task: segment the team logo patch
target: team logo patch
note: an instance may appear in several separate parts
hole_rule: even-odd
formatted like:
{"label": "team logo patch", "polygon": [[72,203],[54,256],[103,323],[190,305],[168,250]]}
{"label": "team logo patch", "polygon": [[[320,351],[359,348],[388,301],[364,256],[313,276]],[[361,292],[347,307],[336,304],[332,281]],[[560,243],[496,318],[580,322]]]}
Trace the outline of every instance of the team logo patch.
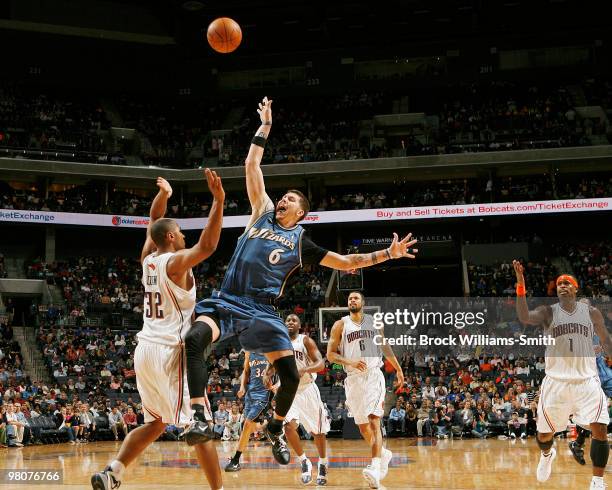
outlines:
{"label": "team logo patch", "polygon": [[119,226],[121,223],[121,217],[119,216],[113,216],[112,219],[112,224],[116,226]]}

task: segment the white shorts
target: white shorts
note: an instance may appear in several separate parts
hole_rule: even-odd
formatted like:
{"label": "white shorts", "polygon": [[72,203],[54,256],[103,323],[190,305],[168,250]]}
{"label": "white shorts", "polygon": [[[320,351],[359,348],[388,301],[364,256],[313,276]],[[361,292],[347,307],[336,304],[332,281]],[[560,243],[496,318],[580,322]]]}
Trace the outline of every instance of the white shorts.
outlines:
{"label": "white shorts", "polygon": [[[184,426],[190,423],[193,413],[190,406],[190,399],[187,382],[184,353],[183,348],[179,346],[168,346],[140,340],[135,350],[134,357],[134,367],[136,374],[137,387],[142,402],[145,424],[160,418],[163,423],[179,426]],[[210,414],[206,413],[207,419],[211,418]],[[211,410],[207,399],[207,407]]]}
{"label": "white shorts", "polygon": [[607,398],[601,387],[599,378],[595,377],[580,382],[572,382],[557,380],[546,375],[541,386],[538,406],[537,431],[543,433],[559,432],[566,429],[570,415],[573,415],[574,422],[587,427],[591,423],[597,423],[608,424],[610,420],[608,415]]}
{"label": "white shorts", "polygon": [[323,403],[321,399],[320,392],[316,384],[312,382],[300,391],[297,392],[291,407],[285,418],[285,424],[294,420],[299,424],[301,423],[307,432],[311,434],[326,434],[330,429],[330,420],[327,408]]}
{"label": "white shorts", "polygon": [[365,424],[369,422],[368,416],[373,415],[379,417],[384,416],[384,402],[386,393],[385,386],[385,380],[382,371],[378,368],[374,368],[362,373],[349,375],[344,381],[346,396],[346,403],[348,410],[348,416],[353,417],[357,425]]}

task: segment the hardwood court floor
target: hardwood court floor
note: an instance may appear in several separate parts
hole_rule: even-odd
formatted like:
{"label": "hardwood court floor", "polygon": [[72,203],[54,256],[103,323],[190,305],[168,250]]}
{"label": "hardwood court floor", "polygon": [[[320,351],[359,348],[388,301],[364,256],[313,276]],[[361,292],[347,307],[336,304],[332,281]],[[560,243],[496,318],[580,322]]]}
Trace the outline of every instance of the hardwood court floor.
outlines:
{"label": "hardwood court floor", "polygon": [[[527,441],[473,440],[441,440],[389,439],[387,445],[394,453],[388,476],[380,488],[395,489],[425,488],[432,489],[513,489],[589,489],[591,472],[587,446],[587,466],[580,466],[573,459],[567,447],[568,440],[560,439],[555,443],[558,453],[550,480],[542,485],[537,482],[535,475],[539,452],[534,439],[530,437]],[[64,476],[64,484],[74,488],[90,488],[89,480],[92,473],[101,469],[109,462],[119,447],[119,442],[100,442],[81,445],[60,444],[0,450],[0,468],[21,469],[62,469]],[[130,467],[120,490],[208,488],[202,472],[198,469],[194,452],[182,442],[160,442],[152,445],[135,465]],[[281,467],[272,460],[269,446],[263,443],[252,443],[243,458],[243,470],[238,473],[224,473],[224,489],[284,489],[301,487],[297,465],[293,462],[287,467]],[[334,440],[328,441],[328,455],[331,466],[328,479],[328,487],[336,489],[366,489],[367,485],[361,474],[361,469],[370,462],[364,441]],[[222,468],[235,449],[236,442],[217,442],[217,448]],[[20,485],[0,485],[0,490],[7,488],[63,488],[58,485]],[[313,443],[305,441],[306,454],[314,459],[315,449]]]}

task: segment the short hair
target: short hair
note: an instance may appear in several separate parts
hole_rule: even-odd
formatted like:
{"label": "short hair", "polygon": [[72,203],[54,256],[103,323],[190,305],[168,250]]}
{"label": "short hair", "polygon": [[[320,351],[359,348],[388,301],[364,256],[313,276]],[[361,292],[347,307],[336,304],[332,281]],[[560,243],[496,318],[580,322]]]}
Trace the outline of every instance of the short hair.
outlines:
{"label": "short hair", "polygon": [[308,214],[310,210],[310,203],[308,199],[305,195],[305,194],[300,191],[296,189],[290,189],[286,191],[288,192],[286,193],[293,193],[299,196],[300,200],[300,204],[301,208],[304,212],[304,214],[301,219],[304,219]]}
{"label": "short hair", "polygon": [[299,324],[301,325],[301,321],[300,317],[296,314],[294,313],[290,313],[292,314],[287,315],[286,319],[285,319],[286,321],[289,317],[293,316],[297,318]]}
{"label": "short hair", "polygon": [[[350,291],[348,296],[350,297],[351,294],[359,294],[361,298],[363,304],[364,303],[366,302],[364,294],[360,291],[356,290],[352,291]],[[347,299],[348,301],[348,298]]]}
{"label": "short hair", "polygon": [[168,232],[172,232],[178,226],[175,220],[168,218],[161,218],[154,222],[151,227],[150,234],[151,232],[151,237],[155,244],[159,247],[165,245],[167,241],[166,236]]}

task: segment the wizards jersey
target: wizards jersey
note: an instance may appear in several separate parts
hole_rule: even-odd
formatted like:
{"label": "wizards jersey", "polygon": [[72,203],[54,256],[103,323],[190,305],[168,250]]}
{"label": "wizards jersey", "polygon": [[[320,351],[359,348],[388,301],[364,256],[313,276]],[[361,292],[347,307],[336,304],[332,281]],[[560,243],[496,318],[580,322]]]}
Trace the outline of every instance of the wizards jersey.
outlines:
{"label": "wizards jersey", "polygon": [[301,248],[303,229],[299,224],[290,229],[283,228],[275,221],[275,212],[272,210],[265,213],[255,221],[253,225],[241,235],[224,277],[221,290],[238,296],[242,295],[262,299],[273,299],[281,296],[288,278],[295,270],[301,266]]}
{"label": "wizards jersey", "polygon": [[250,351],[249,356],[249,378],[247,392],[247,398],[254,400],[262,400],[267,399],[269,395],[269,391],[264,384],[264,375],[269,365],[269,363],[265,356]]}

